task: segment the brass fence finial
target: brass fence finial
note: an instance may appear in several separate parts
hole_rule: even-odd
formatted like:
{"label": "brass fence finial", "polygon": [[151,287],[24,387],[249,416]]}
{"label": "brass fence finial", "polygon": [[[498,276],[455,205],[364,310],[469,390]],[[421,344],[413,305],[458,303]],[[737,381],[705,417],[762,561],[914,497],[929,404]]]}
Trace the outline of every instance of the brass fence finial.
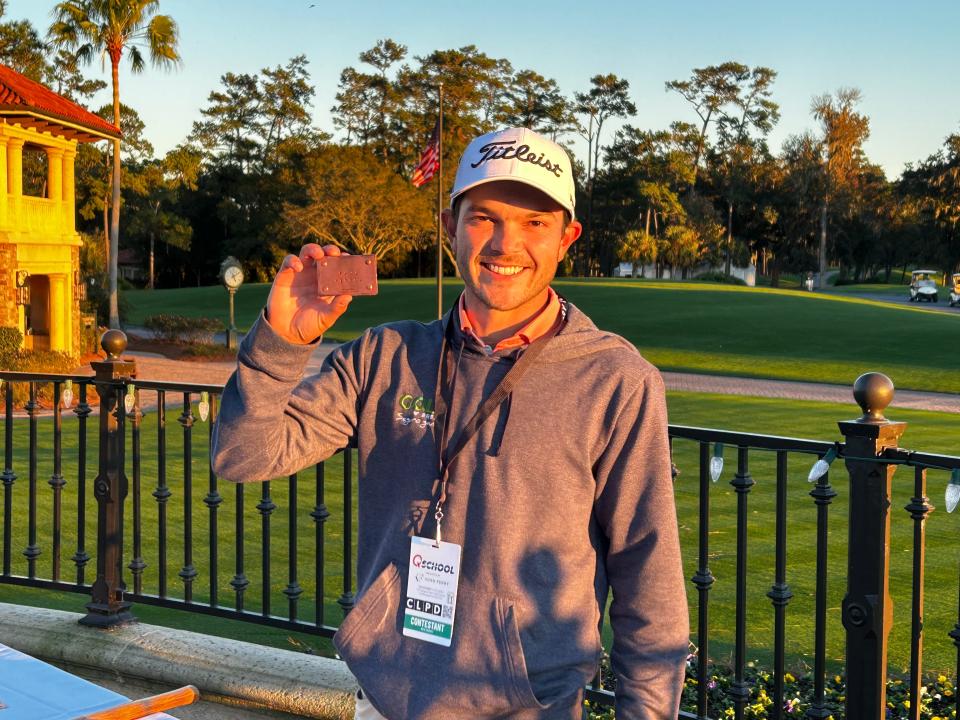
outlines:
{"label": "brass fence finial", "polygon": [[882,412],[891,402],[894,396],[894,384],[886,375],[876,372],[869,372],[858,377],[853,386],[853,396],[863,412],[860,422],[879,423],[887,422]]}

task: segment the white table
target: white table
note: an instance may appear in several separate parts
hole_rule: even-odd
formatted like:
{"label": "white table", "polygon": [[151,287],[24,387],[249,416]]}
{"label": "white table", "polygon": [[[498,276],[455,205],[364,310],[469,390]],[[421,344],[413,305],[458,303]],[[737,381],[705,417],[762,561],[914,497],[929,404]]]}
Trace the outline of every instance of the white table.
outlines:
{"label": "white table", "polygon": [[[6,646],[0,643],[0,720],[70,720],[91,712],[110,708],[127,702],[128,698]],[[163,713],[154,713],[143,720],[176,720],[169,715]]]}

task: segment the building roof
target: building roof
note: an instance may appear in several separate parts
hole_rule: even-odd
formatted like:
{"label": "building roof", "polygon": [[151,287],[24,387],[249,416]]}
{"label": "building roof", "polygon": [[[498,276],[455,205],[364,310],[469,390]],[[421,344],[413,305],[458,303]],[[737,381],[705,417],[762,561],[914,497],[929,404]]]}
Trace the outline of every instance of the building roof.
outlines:
{"label": "building roof", "polygon": [[0,117],[14,117],[23,127],[35,127],[39,132],[49,131],[83,142],[92,142],[108,138],[119,138],[121,134],[119,128],[75,103],[55,93],[43,85],[28,78],[5,65],[0,64]]}
{"label": "building roof", "polygon": [[138,254],[134,249],[128,248],[122,248],[118,250],[117,259],[118,265],[138,265],[140,262]]}

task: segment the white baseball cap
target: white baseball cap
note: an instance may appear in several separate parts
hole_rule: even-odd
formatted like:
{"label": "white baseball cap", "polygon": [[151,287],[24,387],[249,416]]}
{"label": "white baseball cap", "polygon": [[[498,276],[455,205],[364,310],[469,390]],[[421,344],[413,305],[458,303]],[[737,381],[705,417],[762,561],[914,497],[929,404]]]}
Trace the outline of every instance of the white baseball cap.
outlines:
{"label": "white baseball cap", "polygon": [[574,217],[575,201],[575,188],[570,159],[566,151],[561,146],[528,128],[510,128],[489,133],[476,138],[468,145],[461,158],[451,195],[451,203],[463,193],[484,183],[507,180],[525,183],[543,192],[558,203]]}

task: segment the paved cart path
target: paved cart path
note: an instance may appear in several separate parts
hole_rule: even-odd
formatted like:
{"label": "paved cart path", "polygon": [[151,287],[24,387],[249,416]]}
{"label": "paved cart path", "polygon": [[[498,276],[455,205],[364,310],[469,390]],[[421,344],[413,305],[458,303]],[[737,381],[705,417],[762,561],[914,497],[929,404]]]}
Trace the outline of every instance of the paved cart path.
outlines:
{"label": "paved cart path", "polygon": [[[853,404],[851,386],[816,383],[757,379],[684,373],[663,372],[667,390],[726,394],[757,397],[781,398]],[[171,360],[155,354],[139,352],[128,352],[137,361],[139,378],[145,379],[216,384],[226,383],[235,366],[234,362],[191,362]],[[897,390],[892,407],[960,413],[960,394]],[[307,366],[307,374],[317,371],[323,359],[337,344],[324,343],[317,349]],[[145,397],[141,399],[145,408],[150,407],[150,398]]]}

